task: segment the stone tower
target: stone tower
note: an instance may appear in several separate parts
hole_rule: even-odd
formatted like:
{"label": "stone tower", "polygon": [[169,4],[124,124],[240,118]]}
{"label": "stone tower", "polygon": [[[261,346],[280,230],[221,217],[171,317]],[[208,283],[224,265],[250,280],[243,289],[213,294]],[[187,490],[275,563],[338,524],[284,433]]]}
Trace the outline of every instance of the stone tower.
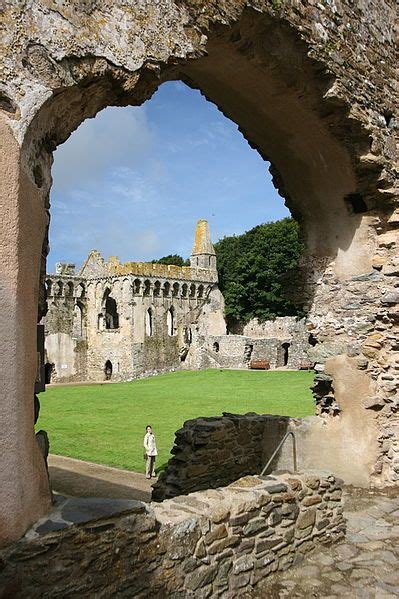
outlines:
{"label": "stone tower", "polygon": [[196,227],[195,238],[192,253],[190,257],[190,267],[211,269],[216,271],[216,254],[211,239],[209,225],[206,220],[198,220]]}

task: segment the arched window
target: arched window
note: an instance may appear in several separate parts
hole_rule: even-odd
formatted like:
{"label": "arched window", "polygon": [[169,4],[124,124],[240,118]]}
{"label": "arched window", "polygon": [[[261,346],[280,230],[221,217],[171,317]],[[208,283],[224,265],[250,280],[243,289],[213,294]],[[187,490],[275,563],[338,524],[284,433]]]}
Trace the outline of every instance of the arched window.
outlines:
{"label": "arched window", "polygon": [[112,363],[110,360],[106,360],[104,368],[105,380],[110,380],[112,376],[113,368]]}
{"label": "arched window", "polygon": [[283,362],[284,366],[287,366],[289,357],[289,351],[290,343],[284,343],[283,342],[282,347],[284,351],[283,358]]}
{"label": "arched window", "polygon": [[192,341],[192,332],[190,327],[185,327],[184,332],[184,342],[189,345]]}
{"label": "arched window", "polygon": [[159,297],[160,295],[161,289],[161,285],[160,281],[156,281],[154,285],[154,289],[153,293],[154,297]]}
{"label": "arched window", "polygon": [[165,297],[169,297],[170,293],[170,283],[166,281],[164,284],[163,289],[163,296]]}
{"label": "arched window", "polygon": [[83,315],[81,306],[77,303],[76,303],[74,307],[73,321],[72,334],[73,337],[78,338],[82,337],[83,333]]}
{"label": "arched window", "polygon": [[168,335],[172,337],[175,333],[175,316],[173,307],[171,307],[167,312],[167,327]]}
{"label": "arched window", "polygon": [[195,296],[196,288],[195,284],[191,284],[190,287],[190,298],[194,298]]}
{"label": "arched window", "polygon": [[83,283],[79,283],[75,289],[75,296],[76,298],[80,298],[82,299],[85,295],[85,287]]}
{"label": "arched window", "polygon": [[110,295],[110,291],[111,290],[107,289],[104,294],[103,303],[105,310],[105,328],[110,330],[119,328],[119,315],[117,311],[117,303],[115,299]]}
{"label": "arched window", "polygon": [[188,291],[188,286],[185,282],[182,286],[182,297],[187,297]]}
{"label": "arched window", "polygon": [[172,291],[172,295],[173,297],[177,297],[179,293],[179,285],[176,281],[173,285]]}
{"label": "arched window", "polygon": [[69,281],[66,285],[66,296],[71,297],[73,297],[74,290],[74,286],[73,282]]}
{"label": "arched window", "polygon": [[213,351],[217,353],[219,352],[219,343],[215,341],[213,344]]}
{"label": "arched window", "polygon": [[149,280],[145,280],[144,283],[144,287],[143,294],[144,296],[148,296],[150,295],[151,285]]}
{"label": "arched window", "polygon": [[135,279],[133,283],[133,291],[135,295],[140,295],[141,287],[141,283],[140,279]]}
{"label": "arched window", "polygon": [[204,287],[201,283],[201,285],[199,285],[197,292],[197,296],[198,298],[202,298],[203,296],[204,291]]}
{"label": "arched window", "polygon": [[146,320],[145,324],[146,334],[148,336],[152,336],[153,334],[153,317],[152,310],[150,307],[146,312]]}
{"label": "arched window", "polygon": [[62,281],[58,281],[56,284],[55,295],[59,296],[63,296],[64,286]]}

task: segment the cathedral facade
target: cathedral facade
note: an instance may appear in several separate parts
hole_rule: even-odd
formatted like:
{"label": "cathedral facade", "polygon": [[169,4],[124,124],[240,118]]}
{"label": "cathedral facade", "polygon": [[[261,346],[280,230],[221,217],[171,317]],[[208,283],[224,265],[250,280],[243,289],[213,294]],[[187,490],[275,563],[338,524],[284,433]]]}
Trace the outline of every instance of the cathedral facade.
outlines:
{"label": "cathedral facade", "polygon": [[48,311],[43,321],[45,326],[46,382],[128,380],[143,375],[171,370],[184,367],[194,339],[215,335],[225,335],[224,302],[218,284],[215,252],[211,241],[208,223],[201,219],[197,224],[194,244],[189,266],[183,266],[130,262],[123,264],[113,256],[106,261],[96,250],[91,252],[79,272],[75,273],[75,265],[58,263],[55,275],[48,275],[46,281]]}

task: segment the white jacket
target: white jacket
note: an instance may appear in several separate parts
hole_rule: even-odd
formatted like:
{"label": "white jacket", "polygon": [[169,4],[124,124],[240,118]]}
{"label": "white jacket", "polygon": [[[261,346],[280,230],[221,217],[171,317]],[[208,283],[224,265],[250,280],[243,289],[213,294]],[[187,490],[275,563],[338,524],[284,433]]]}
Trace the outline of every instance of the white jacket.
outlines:
{"label": "white jacket", "polygon": [[146,454],[149,456],[156,456],[157,454],[157,449],[156,444],[155,437],[153,433],[149,433],[147,432],[144,437],[144,441],[143,443],[145,451],[146,449]]}

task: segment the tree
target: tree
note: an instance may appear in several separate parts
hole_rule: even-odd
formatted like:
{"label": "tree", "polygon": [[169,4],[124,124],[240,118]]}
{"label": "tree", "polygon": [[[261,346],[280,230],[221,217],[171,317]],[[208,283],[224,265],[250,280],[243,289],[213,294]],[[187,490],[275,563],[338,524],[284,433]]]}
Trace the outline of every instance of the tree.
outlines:
{"label": "tree", "polygon": [[189,262],[188,261],[183,259],[180,255],[168,255],[159,259],[155,259],[150,262],[153,263],[164,264],[168,265],[185,266],[189,264]]}
{"label": "tree", "polygon": [[288,285],[290,280],[289,273],[297,270],[300,256],[304,248],[299,236],[299,226],[291,217],[279,221],[260,225],[239,236],[226,237],[215,244],[219,277],[219,286],[225,298],[227,321],[230,327],[238,323],[244,323],[256,317],[261,321],[279,316],[300,314],[300,308],[289,299]]}

